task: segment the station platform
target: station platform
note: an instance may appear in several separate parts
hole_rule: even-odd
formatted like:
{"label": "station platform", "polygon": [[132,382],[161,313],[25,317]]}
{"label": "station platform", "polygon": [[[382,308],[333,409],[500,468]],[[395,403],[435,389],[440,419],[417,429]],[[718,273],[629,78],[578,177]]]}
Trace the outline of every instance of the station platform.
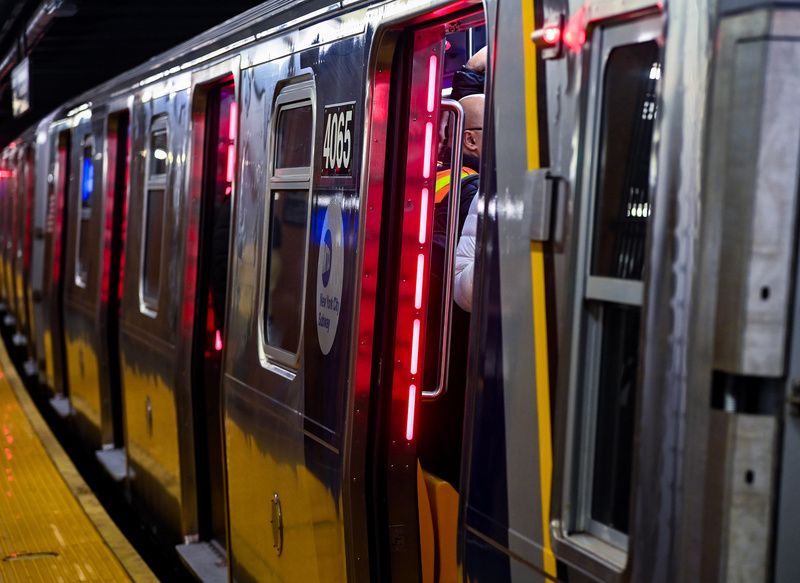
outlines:
{"label": "station platform", "polygon": [[0,583],[28,582],[125,581],[157,581],[155,576],[112,521],[81,477],[37,410],[16,371],[2,342],[0,342],[0,507]]}

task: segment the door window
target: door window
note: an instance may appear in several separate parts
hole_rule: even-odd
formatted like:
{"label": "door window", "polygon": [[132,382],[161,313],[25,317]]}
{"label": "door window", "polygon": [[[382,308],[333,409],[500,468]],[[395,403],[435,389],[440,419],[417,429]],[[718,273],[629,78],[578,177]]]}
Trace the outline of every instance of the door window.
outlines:
{"label": "door window", "polygon": [[80,200],[78,210],[76,267],[75,282],[80,287],[86,287],[89,270],[90,259],[89,254],[90,245],[88,240],[94,195],[94,141],[92,135],[86,135],[81,144],[80,181],[79,186]]}
{"label": "door window", "polygon": [[160,285],[166,188],[169,157],[167,121],[167,117],[163,115],[154,119],[150,130],[145,198],[144,225],[141,282],[141,292],[142,312],[154,317],[157,313]]}
{"label": "door window", "polygon": [[652,143],[656,115],[656,91],[661,72],[660,49],[656,41],[658,21],[653,19],[597,30],[602,58],[596,61],[589,76],[599,87],[597,102],[591,104],[587,118],[589,171],[581,232],[586,257],[579,280],[583,282],[576,321],[580,347],[572,357],[572,396],[577,416],[575,442],[570,449],[574,471],[574,514],[570,521],[570,531],[588,533],[612,547],[607,555],[617,561],[628,545],[634,444],[635,411],[638,394],[639,362],[647,235],[652,212],[650,195]]}

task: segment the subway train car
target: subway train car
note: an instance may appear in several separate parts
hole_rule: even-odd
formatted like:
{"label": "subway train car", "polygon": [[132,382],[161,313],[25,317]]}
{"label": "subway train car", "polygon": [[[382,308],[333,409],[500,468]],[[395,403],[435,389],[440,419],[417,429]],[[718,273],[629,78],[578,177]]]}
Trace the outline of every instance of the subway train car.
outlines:
{"label": "subway train car", "polygon": [[[800,580],[796,523],[800,516],[800,350],[796,223],[800,151],[800,1],[526,0],[274,0],[252,10],[65,104],[5,148],[0,159],[0,298],[8,327],[54,407],[157,539],[172,546],[189,569],[203,581],[635,582]],[[470,306],[455,304],[455,259],[466,214],[477,221]],[[484,120],[469,124],[453,80],[467,69],[484,77]],[[481,142],[478,197],[466,201],[465,140]]]}

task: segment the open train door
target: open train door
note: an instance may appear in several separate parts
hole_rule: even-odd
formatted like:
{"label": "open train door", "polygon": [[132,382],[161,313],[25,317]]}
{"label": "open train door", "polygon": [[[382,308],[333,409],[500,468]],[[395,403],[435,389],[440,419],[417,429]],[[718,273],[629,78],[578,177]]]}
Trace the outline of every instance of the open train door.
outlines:
{"label": "open train door", "polygon": [[[464,142],[483,133],[483,115],[471,116],[468,102],[451,100],[453,75],[485,45],[488,26],[481,3],[456,3],[416,14],[400,22],[387,25],[379,45],[373,96],[364,239],[356,374],[355,411],[368,410],[371,418],[363,436],[354,416],[353,460],[360,442],[365,444],[369,526],[373,534],[369,548],[372,580],[389,581],[456,581],[458,574],[456,551],[460,479],[461,437],[465,400],[466,341],[471,317],[453,303],[455,247],[473,197],[472,190],[462,191],[469,181],[477,185],[480,160],[468,161]],[[480,82],[470,98],[483,103]]]}
{"label": "open train door", "polygon": [[190,353],[184,355],[191,386],[192,433],[184,442],[191,440],[193,457],[186,462],[185,476],[194,476],[193,494],[196,501],[196,532],[186,538],[186,542],[176,547],[181,558],[198,577],[210,581],[224,581],[227,577],[226,502],[221,390],[223,351],[227,338],[225,320],[229,249],[236,169],[236,152],[239,121],[236,88],[238,61],[216,65],[195,74],[195,88],[192,101],[192,123],[191,146],[193,165],[190,182],[190,213],[183,307],[187,332],[191,331]]}

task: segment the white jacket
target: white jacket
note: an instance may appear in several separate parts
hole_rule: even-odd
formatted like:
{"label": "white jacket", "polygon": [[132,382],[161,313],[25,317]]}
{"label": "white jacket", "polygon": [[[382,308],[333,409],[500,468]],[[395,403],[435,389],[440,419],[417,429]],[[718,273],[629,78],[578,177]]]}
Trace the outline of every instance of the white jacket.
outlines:
{"label": "white jacket", "polygon": [[478,216],[478,194],[476,194],[471,203],[469,209],[458,244],[456,252],[455,265],[454,300],[461,308],[468,312],[472,310],[473,281],[475,262],[475,252]]}

